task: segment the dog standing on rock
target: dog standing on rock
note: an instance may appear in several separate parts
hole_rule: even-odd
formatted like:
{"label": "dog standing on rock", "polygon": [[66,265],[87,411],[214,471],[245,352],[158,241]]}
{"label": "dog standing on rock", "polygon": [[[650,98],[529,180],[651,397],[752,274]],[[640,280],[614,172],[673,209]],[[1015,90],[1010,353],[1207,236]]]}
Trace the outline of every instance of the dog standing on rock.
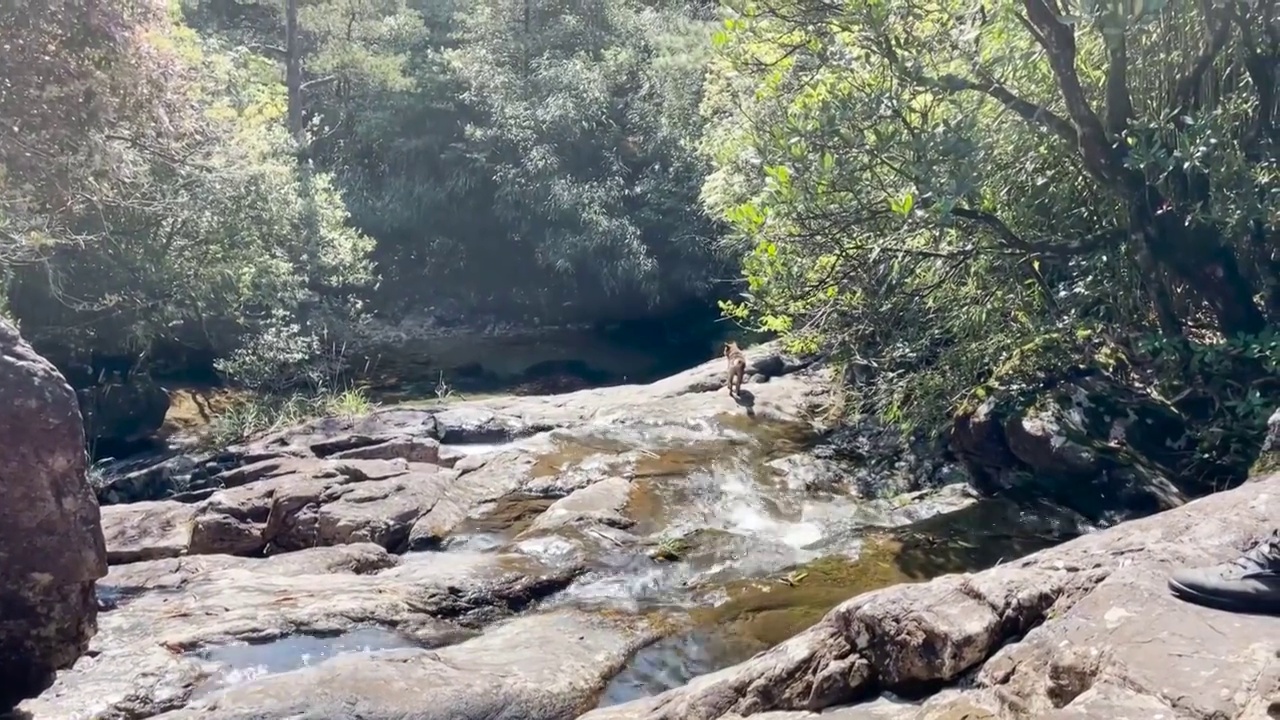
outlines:
{"label": "dog standing on rock", "polygon": [[744,354],[735,341],[731,341],[724,344],[724,355],[728,364],[728,384],[729,392],[732,397],[739,397],[746,370],[746,360]]}

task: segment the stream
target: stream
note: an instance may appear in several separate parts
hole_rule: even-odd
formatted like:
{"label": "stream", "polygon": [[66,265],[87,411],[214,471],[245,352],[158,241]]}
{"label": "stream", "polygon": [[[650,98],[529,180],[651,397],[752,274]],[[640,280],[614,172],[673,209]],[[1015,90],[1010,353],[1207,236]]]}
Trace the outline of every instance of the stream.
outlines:
{"label": "stream", "polygon": [[[651,695],[743,660],[807,627],[835,604],[864,591],[953,572],[973,571],[1046,547],[1088,530],[1075,515],[1048,505],[1028,509],[998,500],[977,500],[953,486],[915,500],[862,500],[840,491],[808,488],[790,482],[769,463],[802,453],[813,440],[804,425],[745,421],[729,415],[685,424],[593,426],[545,433],[514,442],[445,446],[475,458],[523,453],[534,456],[533,485],[545,491],[513,493],[476,510],[436,550],[406,554],[404,563],[472,562],[474,556],[518,553],[554,566],[585,562],[587,570],[576,582],[542,602],[541,610],[568,607],[593,612],[657,617],[666,629],[663,637],[636,653],[599,696],[600,707]],[[302,666],[336,654],[405,647],[409,642],[393,633],[364,628],[336,638],[287,638],[265,644],[212,649],[203,656],[221,668],[208,686],[222,686]],[[555,503],[547,487],[578,476],[627,478],[630,482],[618,523],[596,508],[588,508],[572,522],[547,531],[531,531],[533,523]]]}
{"label": "stream", "polygon": [[[556,633],[524,648],[546,623],[622,625],[642,640],[609,639],[598,663],[565,672],[581,706],[605,707],[653,695],[747,659],[806,629],[837,604],[866,591],[994,566],[1094,530],[1080,515],[1049,504],[979,498],[962,483],[880,498],[860,497],[850,476],[861,468],[814,453],[819,437],[803,417],[813,378],[800,369],[753,381],[744,401],[717,389],[723,366],[713,361],[649,385],[626,385],[551,396],[490,398],[383,408],[370,415],[326,419],[235,451],[281,465],[275,473],[166,500],[104,507],[104,527],[131,543],[131,557],[176,558],[116,565],[99,586],[101,659],[66,676],[51,697],[59,712],[80,712],[88,702],[145,719],[164,706],[199,708],[225,697],[268,697],[272,681],[333,667],[325,683],[363,687],[357,660],[434,650],[445,668],[471,667],[475,678],[535,677],[541,661],[555,667],[574,663],[575,643],[556,650]],[[333,461],[304,455],[319,446],[363,448],[373,442],[396,448],[365,455],[355,475],[311,470]],[[369,556],[366,548],[347,558],[326,552],[371,539],[399,555]],[[194,521],[216,545],[171,554],[170,543],[195,541]],[[119,699],[77,698],[78,687],[120,687]],[[424,435],[452,439],[405,464]],[[154,638],[165,633],[180,650],[156,657]],[[546,687],[545,680],[511,680],[519,687]],[[305,526],[328,534],[310,541]],[[279,697],[298,698],[288,684]]]}

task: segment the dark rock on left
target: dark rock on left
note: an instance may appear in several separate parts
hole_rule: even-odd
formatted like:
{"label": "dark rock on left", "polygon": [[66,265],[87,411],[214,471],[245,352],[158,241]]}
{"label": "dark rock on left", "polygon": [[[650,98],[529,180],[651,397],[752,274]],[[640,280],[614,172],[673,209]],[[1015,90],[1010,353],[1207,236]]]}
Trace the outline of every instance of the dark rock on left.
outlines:
{"label": "dark rock on left", "polygon": [[84,419],[85,433],[96,456],[127,455],[134,451],[134,446],[153,437],[162,427],[170,406],[170,399],[166,391],[153,380],[143,375],[132,375],[120,381],[97,384],[76,391]]}
{"label": "dark rock on left", "polygon": [[25,698],[34,697],[51,685],[58,670],[70,667],[85,651],[98,626],[95,581],[107,573],[106,553],[98,503],[88,484],[84,426],[76,397],[62,375],[23,340],[12,324],[0,318],[0,434],[5,444],[0,456],[0,712],[9,709]]}

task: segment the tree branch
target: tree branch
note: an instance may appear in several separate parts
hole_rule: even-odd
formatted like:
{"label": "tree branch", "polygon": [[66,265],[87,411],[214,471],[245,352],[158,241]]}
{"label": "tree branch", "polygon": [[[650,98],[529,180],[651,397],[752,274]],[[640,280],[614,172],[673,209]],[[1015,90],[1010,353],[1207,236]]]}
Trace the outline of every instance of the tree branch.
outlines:
{"label": "tree branch", "polygon": [[1129,184],[1131,180],[1111,145],[1102,122],[1090,105],[1086,94],[1081,84],[1076,66],[1077,49],[1073,29],[1061,20],[1059,13],[1048,4],[1049,0],[1022,0],[1029,23],[1036,28],[1068,111],[1079,137],[1079,148],[1086,167],[1097,178],[1111,184]]}
{"label": "tree branch", "polygon": [[1127,42],[1123,31],[1115,35],[1106,37],[1108,64],[1106,79],[1106,133],[1114,141],[1122,137],[1128,128],[1132,112],[1132,102],[1127,77]]}
{"label": "tree branch", "polygon": [[303,91],[325,86],[334,82],[339,78],[335,75],[310,80],[302,83],[300,89]]}
{"label": "tree branch", "polygon": [[256,43],[252,43],[244,46],[251,51],[275,56],[278,59],[284,59],[287,55],[286,49],[278,46]]}
{"label": "tree branch", "polygon": [[1240,30],[1244,56],[1244,65],[1252,83],[1257,101],[1257,110],[1251,130],[1251,144],[1266,139],[1277,140],[1280,136],[1276,131],[1273,109],[1276,103],[1275,71],[1280,40],[1267,31],[1275,5],[1274,1],[1260,5],[1264,31],[1272,41],[1272,47],[1266,48],[1269,52],[1260,52],[1261,46],[1253,31],[1249,17],[1237,3],[1233,16]]}
{"label": "tree branch", "polygon": [[1174,108],[1181,114],[1189,110],[1193,104],[1195,92],[1199,87],[1205,74],[1212,65],[1230,38],[1232,25],[1229,13],[1213,13],[1213,3],[1207,1],[1202,5],[1208,27],[1201,50],[1190,68],[1175,84]]}
{"label": "tree branch", "polygon": [[104,140],[122,142],[136,149],[160,158],[175,166],[182,165],[186,158],[179,158],[166,151],[149,144],[139,138],[116,134],[108,133],[103,136]]}
{"label": "tree branch", "polygon": [[1064,119],[1047,109],[1017,96],[1002,84],[992,81],[977,81],[951,74],[947,74],[932,82],[938,87],[951,92],[970,90],[982,93],[1000,102],[1009,109],[1031,123],[1043,126],[1064,140],[1074,145],[1078,142],[1076,130]]}
{"label": "tree branch", "polygon": [[1096,251],[1107,245],[1122,241],[1127,237],[1127,231],[1116,228],[1109,229],[1070,243],[1061,243],[1049,241],[1029,242],[1011,230],[1002,219],[992,213],[968,208],[958,207],[952,209],[951,214],[984,226],[991,230],[1010,248],[1032,255],[1067,257],[1081,255]]}

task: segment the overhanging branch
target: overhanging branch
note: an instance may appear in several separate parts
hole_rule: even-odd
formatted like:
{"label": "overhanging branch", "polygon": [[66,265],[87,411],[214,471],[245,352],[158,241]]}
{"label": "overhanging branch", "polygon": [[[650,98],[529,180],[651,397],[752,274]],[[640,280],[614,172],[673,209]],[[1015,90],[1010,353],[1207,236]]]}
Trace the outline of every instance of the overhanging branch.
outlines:
{"label": "overhanging branch", "polygon": [[949,92],[974,91],[987,95],[1000,102],[1006,107],[1029,122],[1045,127],[1062,139],[1074,145],[1078,142],[1077,133],[1069,122],[1047,109],[1017,96],[1002,84],[991,81],[979,81],[950,74],[939,77],[933,84]]}
{"label": "overhanging branch", "polygon": [[987,227],[1008,247],[1030,255],[1065,257],[1076,256],[1094,252],[1104,247],[1124,240],[1128,232],[1117,228],[1109,229],[1069,243],[1063,243],[1048,241],[1029,241],[1016,234],[1001,218],[991,213],[969,208],[958,207],[951,210],[951,214]]}
{"label": "overhanging branch", "polygon": [[1051,0],[1023,0],[1027,21],[1037,30],[1034,34],[1044,49],[1071,120],[1079,136],[1079,148],[1086,167],[1097,178],[1111,184],[1128,184],[1131,180],[1113,149],[1100,118],[1090,105],[1076,68],[1077,50],[1074,29],[1063,21],[1062,14]]}
{"label": "overhanging branch", "polygon": [[256,43],[251,43],[244,46],[248,49],[256,53],[272,55],[277,59],[284,59],[287,55],[286,49],[278,46]]}
{"label": "overhanging branch", "polygon": [[1232,25],[1230,14],[1223,12],[1215,12],[1213,2],[1204,2],[1202,5],[1206,23],[1206,35],[1199,53],[1189,69],[1176,83],[1175,88],[1174,107],[1180,114],[1190,109],[1194,101],[1196,91],[1200,86],[1205,74],[1215,61],[1230,38]]}
{"label": "overhanging branch", "polygon": [[335,75],[309,80],[301,84],[301,90],[304,91],[313,89],[325,86],[334,82],[339,78]]}

